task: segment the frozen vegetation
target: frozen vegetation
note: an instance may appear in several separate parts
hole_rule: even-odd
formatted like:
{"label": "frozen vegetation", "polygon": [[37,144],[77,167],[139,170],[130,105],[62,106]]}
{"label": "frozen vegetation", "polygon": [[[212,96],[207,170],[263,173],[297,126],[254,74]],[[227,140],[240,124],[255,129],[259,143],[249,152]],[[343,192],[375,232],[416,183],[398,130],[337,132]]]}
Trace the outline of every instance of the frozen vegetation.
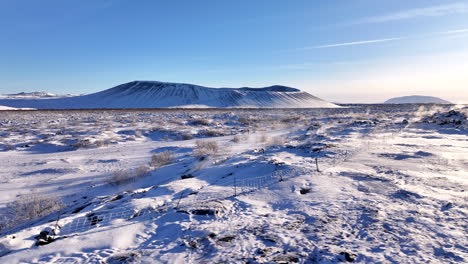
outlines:
{"label": "frozen vegetation", "polygon": [[446,106],[382,105],[324,109],[228,110],[94,110],[72,111],[4,111],[0,112],[0,263],[328,263],[347,262],[364,263],[468,263],[468,195],[468,107]]}

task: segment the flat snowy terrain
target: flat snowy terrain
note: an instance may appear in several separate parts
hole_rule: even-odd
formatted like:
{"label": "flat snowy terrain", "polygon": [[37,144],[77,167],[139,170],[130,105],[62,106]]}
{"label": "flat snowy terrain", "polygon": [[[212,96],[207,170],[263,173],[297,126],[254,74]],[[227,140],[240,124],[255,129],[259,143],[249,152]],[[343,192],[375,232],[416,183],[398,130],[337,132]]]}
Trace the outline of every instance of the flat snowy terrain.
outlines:
{"label": "flat snowy terrain", "polygon": [[343,262],[368,263],[468,263],[468,107],[421,108],[409,106],[367,106],[348,108],[288,110],[171,110],[145,111],[133,110],[83,111],[1,111],[0,116],[0,208],[2,215],[0,243],[0,263],[332,263]]}

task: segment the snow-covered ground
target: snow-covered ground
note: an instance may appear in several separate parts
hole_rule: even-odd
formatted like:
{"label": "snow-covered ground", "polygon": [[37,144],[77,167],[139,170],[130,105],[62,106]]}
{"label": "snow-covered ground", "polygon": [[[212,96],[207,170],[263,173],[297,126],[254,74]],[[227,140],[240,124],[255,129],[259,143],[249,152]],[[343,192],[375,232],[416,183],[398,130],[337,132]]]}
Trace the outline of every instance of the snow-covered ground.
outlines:
{"label": "snow-covered ground", "polygon": [[[44,197],[58,197],[66,206],[62,209],[37,219],[4,224],[0,239],[0,263],[334,263],[338,262],[373,263],[460,263],[468,261],[468,195],[468,108],[459,107],[450,113],[450,106],[435,109],[410,106],[371,106],[333,109],[273,110],[57,111],[6,112],[0,116],[0,205],[5,220],[11,219],[15,202],[32,193]],[[161,152],[170,155],[169,162],[161,163]],[[126,182],[116,181],[116,176],[133,176]],[[37,238],[41,231],[49,231]]]}
{"label": "snow-covered ground", "polygon": [[32,108],[17,108],[5,106],[0,105],[0,111],[3,110],[35,110]]}

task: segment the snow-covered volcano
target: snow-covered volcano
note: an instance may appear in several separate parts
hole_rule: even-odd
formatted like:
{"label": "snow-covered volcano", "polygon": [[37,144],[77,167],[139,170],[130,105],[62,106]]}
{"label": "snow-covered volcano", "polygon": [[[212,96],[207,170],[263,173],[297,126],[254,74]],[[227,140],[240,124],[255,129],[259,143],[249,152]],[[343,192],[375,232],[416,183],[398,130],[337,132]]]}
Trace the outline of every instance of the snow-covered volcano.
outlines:
{"label": "snow-covered volcano", "polygon": [[133,81],[99,92],[86,95],[64,98],[33,100],[35,99],[0,99],[0,105],[15,107],[31,107],[41,109],[75,109],[98,108],[164,108],[175,107],[195,108],[199,107],[204,108],[212,107],[217,108],[328,108],[337,106],[298,89],[278,85],[262,88],[211,88],[189,84],[148,81]]}

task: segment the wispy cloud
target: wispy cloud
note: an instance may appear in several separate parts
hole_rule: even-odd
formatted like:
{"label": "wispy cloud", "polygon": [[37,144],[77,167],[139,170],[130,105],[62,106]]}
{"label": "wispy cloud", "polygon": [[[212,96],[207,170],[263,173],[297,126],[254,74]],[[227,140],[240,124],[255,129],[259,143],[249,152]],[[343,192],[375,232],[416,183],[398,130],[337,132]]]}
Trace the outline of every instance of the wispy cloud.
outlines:
{"label": "wispy cloud", "polygon": [[468,28],[464,29],[450,30],[449,31],[439,32],[438,34],[450,35],[451,34],[459,34],[468,33]]}
{"label": "wispy cloud", "polygon": [[390,38],[380,39],[368,40],[349,42],[338,43],[323,45],[309,47],[305,47],[300,50],[303,50],[315,49],[328,48],[339,47],[346,46],[361,45],[377,43],[383,42],[387,42],[405,39],[402,37],[399,37],[395,38]]}
{"label": "wispy cloud", "polygon": [[366,40],[355,41],[351,42],[347,42],[327,44],[314,46],[304,47],[295,50],[307,50],[318,49],[329,48],[349,46],[360,45],[365,45],[378,43],[395,41],[415,39],[423,37],[447,36],[462,35],[468,33],[468,28],[464,28],[462,29],[451,30],[440,32],[432,33],[421,35],[412,36],[398,37],[378,39]]}
{"label": "wispy cloud", "polygon": [[433,17],[449,15],[458,14],[463,14],[468,13],[468,2],[457,2],[448,4],[432,6],[428,7],[410,9],[398,12],[386,14],[379,16],[367,17],[356,22],[359,23],[377,23],[393,21],[408,19],[419,17]]}

